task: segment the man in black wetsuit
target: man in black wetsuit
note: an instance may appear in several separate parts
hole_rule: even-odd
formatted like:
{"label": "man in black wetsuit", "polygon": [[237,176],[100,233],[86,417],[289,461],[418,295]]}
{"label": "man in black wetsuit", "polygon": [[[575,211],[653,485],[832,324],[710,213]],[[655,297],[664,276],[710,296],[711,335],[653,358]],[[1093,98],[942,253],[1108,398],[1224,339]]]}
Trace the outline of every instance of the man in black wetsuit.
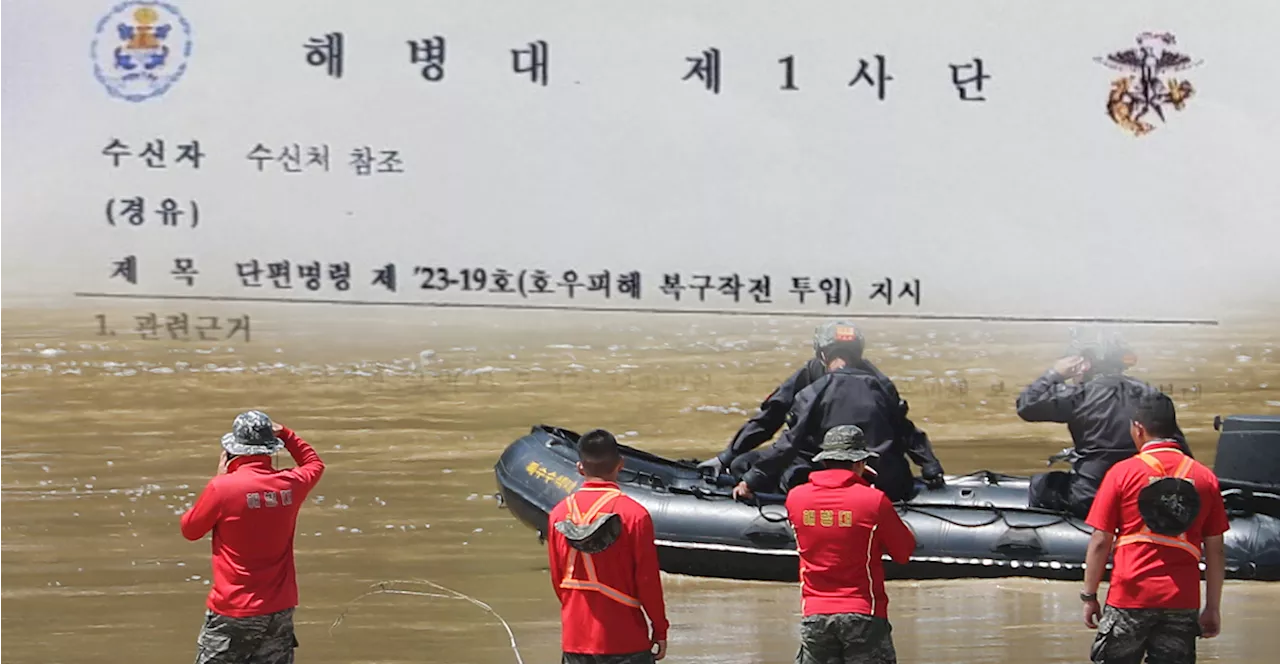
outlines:
{"label": "man in black wetsuit", "polygon": [[741,478],[762,453],[754,451],[769,440],[782,426],[793,408],[797,395],[808,386],[826,374],[830,363],[835,362],[837,367],[845,367],[845,360],[838,357],[827,358],[823,351],[834,341],[837,328],[848,328],[854,331],[856,339],[851,357],[857,358],[848,365],[877,379],[898,413],[893,419],[895,437],[905,441],[907,452],[922,468],[923,479],[934,489],[944,485],[943,468],[934,456],[927,435],[907,419],[908,403],[901,399],[892,380],[862,356],[864,341],[860,332],[852,322],[840,320],[821,324],[815,329],[814,344],[815,356],[780,385],[761,404],[759,412],[742,426],[726,449],[714,457],[698,465],[700,469],[716,477],[727,469],[735,478]]}
{"label": "man in black wetsuit", "polygon": [[[1072,354],[1057,361],[1049,370],[1023,390],[1016,400],[1017,413],[1024,421],[1066,423],[1072,437],[1076,456],[1070,472],[1054,471],[1032,476],[1029,501],[1032,507],[1068,512],[1082,519],[1086,517],[1105,473],[1116,463],[1136,454],[1129,428],[1138,404],[1143,395],[1159,392],[1156,388],[1123,373],[1136,359],[1127,344],[1117,336],[1104,337],[1097,341],[1073,348]],[[1180,429],[1173,438],[1189,457],[1191,452]],[[1070,385],[1066,381],[1075,378],[1075,383]]]}
{"label": "man in black wetsuit", "polygon": [[861,428],[867,438],[869,449],[880,454],[868,464],[876,474],[875,485],[895,501],[908,499],[914,491],[914,482],[907,459],[908,455],[921,467],[931,486],[942,486],[943,471],[931,448],[927,436],[906,418],[905,405],[890,381],[882,374],[864,369],[862,354],[864,343],[861,333],[851,323],[829,323],[819,327],[814,341],[828,372],[798,392],[788,416],[789,428],[772,447],[747,456],[742,463],[734,462],[735,471],[741,469],[740,482],[734,491],[735,496],[749,496],[758,491],[771,490],[775,484],[784,491],[805,482],[825,432],[835,426],[853,424]]}

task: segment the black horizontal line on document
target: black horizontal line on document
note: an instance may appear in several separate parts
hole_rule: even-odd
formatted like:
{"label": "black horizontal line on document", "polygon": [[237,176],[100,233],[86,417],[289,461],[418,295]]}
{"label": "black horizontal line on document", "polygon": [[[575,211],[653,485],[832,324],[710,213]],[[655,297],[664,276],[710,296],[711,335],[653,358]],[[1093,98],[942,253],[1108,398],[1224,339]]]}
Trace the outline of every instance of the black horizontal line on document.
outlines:
{"label": "black horizontal line on document", "polygon": [[675,315],[697,315],[790,318],[820,318],[842,315],[853,318],[922,321],[1121,324],[1132,325],[1179,325],[1218,326],[1220,321],[1211,319],[1039,316],[1029,316],[986,314],[912,314],[902,313],[791,311],[761,311],[718,309],[697,309],[642,307],[601,307],[578,305],[469,303],[443,302],[355,300],[312,298],[235,296],[83,292],[74,292],[77,298],[188,301],[239,303],[301,304],[376,307],[405,307],[455,309],[557,311]]}

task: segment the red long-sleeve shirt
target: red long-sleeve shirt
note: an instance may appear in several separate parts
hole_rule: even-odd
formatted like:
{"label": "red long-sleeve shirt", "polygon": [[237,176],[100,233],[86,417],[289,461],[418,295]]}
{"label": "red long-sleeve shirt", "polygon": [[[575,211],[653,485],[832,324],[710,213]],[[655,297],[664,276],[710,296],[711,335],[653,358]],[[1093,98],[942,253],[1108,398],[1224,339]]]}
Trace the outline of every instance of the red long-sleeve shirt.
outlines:
{"label": "red long-sleeve shirt", "polygon": [[[666,640],[669,626],[666,616],[652,519],[645,508],[626,495],[619,495],[605,511],[618,514],[622,521],[622,533],[616,542],[592,558],[598,582],[639,601],[643,610],[625,605],[599,592],[561,587],[572,549],[553,524],[567,517],[567,504],[563,501],[550,512],[548,527],[548,550],[551,580],[562,607],[562,652],[595,655],[629,654],[650,650],[652,641]],[[565,500],[575,500],[581,511],[587,512],[602,490],[619,488],[612,482],[589,481]],[[579,555],[574,574],[575,579],[586,580],[586,566]],[[652,630],[646,623],[645,614],[652,623]]]}
{"label": "red long-sleeve shirt", "polygon": [[317,484],[324,470],[324,464],[314,449],[287,427],[278,433],[298,467],[285,470],[273,469],[269,455],[244,456],[233,459],[226,474],[215,476],[181,519],[181,532],[189,540],[196,541],[212,530],[213,583],[207,602],[208,609],[225,616],[244,617],[263,615],[297,606],[298,601],[293,546],[297,515],[310,490]]}
{"label": "red long-sleeve shirt", "polygon": [[888,599],[884,586],[884,574],[881,552],[887,552],[895,563],[906,564],[916,545],[914,537],[883,492],[872,487],[850,470],[830,469],[811,472],[808,483],[791,490],[786,499],[788,515],[795,532],[799,552],[803,615],[853,613],[887,618]]}

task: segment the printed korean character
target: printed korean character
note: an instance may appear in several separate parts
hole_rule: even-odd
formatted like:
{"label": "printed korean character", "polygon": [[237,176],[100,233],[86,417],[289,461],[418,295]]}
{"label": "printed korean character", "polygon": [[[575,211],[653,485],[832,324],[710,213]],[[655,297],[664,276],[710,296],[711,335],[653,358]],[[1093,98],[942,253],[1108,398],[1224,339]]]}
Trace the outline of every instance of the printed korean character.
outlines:
{"label": "printed korean character", "polygon": [[849,304],[851,288],[849,286],[848,280],[837,277],[829,277],[821,280],[819,287],[826,296],[826,304],[836,306],[845,305]]}
{"label": "printed korean character", "polygon": [[805,304],[808,295],[817,291],[811,286],[811,277],[793,277],[790,292],[797,294],[801,305]]}
{"label": "printed korean character", "polygon": [[701,55],[685,58],[692,65],[687,74],[681,80],[687,81],[695,77],[704,84],[705,88],[714,94],[718,94],[720,90],[720,52],[718,48],[710,48],[703,51]]}
{"label": "printed korean character", "polygon": [[344,37],[342,32],[332,32],[319,37],[309,38],[308,42],[303,45],[306,52],[306,62],[310,65],[316,67],[325,67],[327,74],[334,78],[341,79],[343,71],[344,51],[343,47]]}
{"label": "printed korean character", "polygon": [[123,204],[118,216],[124,217],[129,224],[133,226],[139,226],[145,223],[145,202],[144,198],[139,196],[125,199],[119,199],[119,203]]}
{"label": "printed korean character", "polygon": [[134,331],[138,333],[143,340],[152,340],[157,339],[158,323],[157,315],[152,312],[144,316],[135,316],[135,320],[137,325]]}
{"label": "printed korean character", "polygon": [[292,289],[291,281],[292,277],[290,263],[287,259],[276,262],[267,263],[268,276],[267,278],[272,280],[274,285],[278,289]]}
{"label": "printed korean character", "polygon": [[155,139],[157,140],[148,142],[142,152],[138,155],[140,159],[144,159],[147,163],[148,167],[157,169],[166,167],[164,154],[165,148],[163,139]]}
{"label": "printed korean character", "polygon": [[373,286],[382,286],[392,292],[396,292],[397,288],[397,277],[395,263],[389,263],[379,268],[374,268],[375,276],[372,282]]}
{"label": "printed korean character", "polygon": [[897,296],[899,299],[906,298],[912,299],[917,306],[919,306],[921,293],[920,288],[920,280],[917,278],[904,282]]}
{"label": "printed korean character", "polygon": [[250,323],[250,317],[246,314],[236,318],[230,318],[226,321],[229,325],[229,330],[225,339],[229,340],[238,334],[242,335],[244,342],[251,342]]}
{"label": "printed korean character", "polygon": [[299,279],[303,281],[305,287],[312,291],[318,291],[321,287],[322,269],[319,261],[313,261],[310,263],[301,263],[297,264]]}
{"label": "printed korean character", "polygon": [[357,175],[362,176],[367,176],[371,174],[374,161],[372,148],[366,147],[354,149],[351,154],[352,160],[350,164],[355,170]]}
{"label": "printed korean character", "polygon": [[687,288],[681,282],[681,275],[677,273],[670,274],[664,273],[663,278],[663,284],[659,289],[664,293],[674,298],[677,302],[680,301],[682,292]]}
{"label": "printed korean character", "polygon": [[749,294],[752,295],[756,303],[767,304],[772,303],[771,296],[771,276],[765,275],[759,278],[750,278],[750,283]]}
{"label": "printed korean character", "polygon": [[177,281],[185,281],[189,288],[194,285],[194,279],[199,273],[195,267],[193,258],[175,258],[175,266],[171,273]]}
{"label": "printed korean character", "polygon": [[893,298],[893,283],[891,278],[887,277],[881,282],[872,283],[873,291],[868,299],[875,299],[880,296],[885,299],[886,304],[891,305]]}
{"label": "printed korean character", "polygon": [[404,173],[403,166],[403,162],[399,155],[399,151],[395,150],[381,150],[378,162],[377,172],[382,173]]}
{"label": "printed korean character", "polygon": [[542,269],[536,269],[529,276],[532,287],[529,291],[536,294],[546,294],[555,292],[549,288],[550,284],[550,275]]}
{"label": "printed korean character", "polygon": [[277,157],[283,168],[286,172],[295,173],[301,172],[302,168],[301,161],[301,150],[299,145],[295,143],[291,145],[286,145],[282,147]]}
{"label": "printed korean character", "polygon": [[123,157],[133,155],[128,146],[118,139],[113,138],[109,144],[103,149],[102,154],[111,158],[113,162],[113,167],[118,168]]}
{"label": "printed korean character", "polygon": [[[974,58],[971,63],[960,65],[953,64],[949,65],[953,84],[956,88],[960,99],[964,101],[986,101],[986,97],[982,95],[985,80],[991,79],[990,75],[984,73],[982,59]],[[970,71],[974,72],[970,75],[961,75],[962,71]]]}
{"label": "printed korean character", "polygon": [[318,146],[311,146],[308,148],[306,165],[308,168],[315,166],[322,168],[327,173],[330,169],[330,152],[328,144],[323,144]]}
{"label": "printed korean character", "polygon": [[199,317],[203,324],[196,327],[197,332],[200,340],[222,340],[221,332],[220,319],[214,316]]}
{"label": "printed korean character", "polygon": [[562,281],[558,283],[558,286],[567,288],[570,300],[575,297],[576,290],[585,286],[579,281],[579,277],[576,271],[572,270],[568,270],[562,274]]}
{"label": "printed korean character", "polygon": [[705,293],[709,289],[713,289],[713,277],[709,275],[693,275],[691,278],[692,284],[687,288],[698,290],[699,301],[705,301],[706,297]]}
{"label": "printed korean character", "polygon": [[180,219],[185,213],[180,207],[178,201],[171,198],[167,198],[162,201],[161,207],[154,212],[160,216],[163,226],[171,227],[175,227],[179,225]]}
{"label": "printed korean character", "polygon": [[[546,86],[549,80],[548,70],[549,54],[549,45],[544,41],[539,40],[528,44],[528,49],[512,49],[513,63],[513,71],[518,74],[530,74],[532,82]],[[527,60],[528,64],[523,64]]]}
{"label": "printed korean character", "polygon": [[118,261],[113,261],[113,271],[110,277],[111,279],[122,278],[131,284],[136,285],[138,268],[136,255],[129,255]]}
{"label": "printed korean character", "polygon": [[427,81],[436,82],[442,80],[444,73],[443,66],[445,62],[446,52],[445,38],[438,35],[432,38],[426,38],[418,40],[411,40],[407,42],[410,48],[410,64],[422,64],[421,74]]}
{"label": "printed korean character", "polygon": [[637,300],[641,299],[641,274],[637,271],[633,271],[625,274],[618,275],[617,286],[617,291],[623,295],[629,295],[632,299]]}
{"label": "printed korean character", "polygon": [[242,287],[261,287],[260,279],[261,281],[262,270],[257,259],[253,259],[249,262],[236,264],[238,275],[242,282]]}
{"label": "printed korean character", "polygon": [[738,273],[720,277],[718,290],[723,295],[732,297],[734,302],[739,302],[742,288],[742,283]]}
{"label": "printed korean character", "polygon": [[189,321],[187,313],[182,313],[175,315],[167,316],[165,325],[171,339],[185,341],[189,340]]}
{"label": "printed korean character", "polygon": [[259,143],[247,154],[247,159],[257,162],[257,171],[263,172],[265,163],[269,161],[274,161],[275,157],[273,151],[261,143]]}
{"label": "printed korean character", "polygon": [[491,273],[491,282],[492,286],[488,289],[488,292],[499,293],[514,293],[515,291],[511,284],[514,274],[503,268],[499,268]]}
{"label": "printed korean character", "polygon": [[855,77],[848,85],[852,87],[860,83],[865,83],[876,89],[879,100],[884,101],[886,93],[886,83],[895,79],[886,72],[886,59],[884,55],[878,54],[874,56],[876,64],[874,66],[865,59],[860,59],[859,71]]}
{"label": "printed korean character", "polygon": [[343,262],[329,264],[329,277],[338,291],[347,291],[350,287],[350,263],[345,261]]}
{"label": "printed korean character", "polygon": [[205,156],[200,147],[200,142],[197,140],[193,140],[189,143],[178,145],[179,153],[174,164],[180,164],[185,161],[191,163],[193,169],[199,169],[201,161]]}
{"label": "printed korean character", "polygon": [[605,299],[609,299],[611,294],[612,280],[609,270],[605,270],[600,273],[592,274],[588,274],[588,292],[602,292]]}

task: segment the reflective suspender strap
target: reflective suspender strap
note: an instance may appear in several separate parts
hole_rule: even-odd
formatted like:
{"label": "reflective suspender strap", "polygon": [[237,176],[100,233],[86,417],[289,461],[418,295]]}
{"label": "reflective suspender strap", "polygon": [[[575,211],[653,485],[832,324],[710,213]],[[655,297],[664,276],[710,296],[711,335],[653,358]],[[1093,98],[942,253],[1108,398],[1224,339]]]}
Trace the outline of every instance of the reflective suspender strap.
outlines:
{"label": "reflective suspender strap", "polygon": [[[1202,555],[1201,549],[1190,542],[1185,536],[1171,537],[1153,533],[1144,525],[1143,529],[1137,533],[1119,537],[1116,542],[1117,547],[1140,542],[1173,547],[1186,551],[1199,560]],[[1137,456],[1154,471],[1162,477],[1171,477],[1179,479],[1187,479],[1192,468],[1193,460],[1179,451],[1182,460],[1171,475],[1159,459],[1148,453],[1141,453]]]}
{"label": "reflective suspender strap", "polygon": [[[571,548],[565,571],[560,584],[561,588],[593,591],[598,592],[611,599],[632,608],[641,608],[641,604],[637,599],[599,581],[592,556]],[[622,493],[616,489],[605,489],[583,488],[578,493],[592,490],[603,492],[584,514],[575,500],[576,493],[566,498],[569,517],[575,525],[583,525],[595,519],[604,508]],[[576,563],[580,554],[582,558],[588,579],[583,580],[574,578]]]}

